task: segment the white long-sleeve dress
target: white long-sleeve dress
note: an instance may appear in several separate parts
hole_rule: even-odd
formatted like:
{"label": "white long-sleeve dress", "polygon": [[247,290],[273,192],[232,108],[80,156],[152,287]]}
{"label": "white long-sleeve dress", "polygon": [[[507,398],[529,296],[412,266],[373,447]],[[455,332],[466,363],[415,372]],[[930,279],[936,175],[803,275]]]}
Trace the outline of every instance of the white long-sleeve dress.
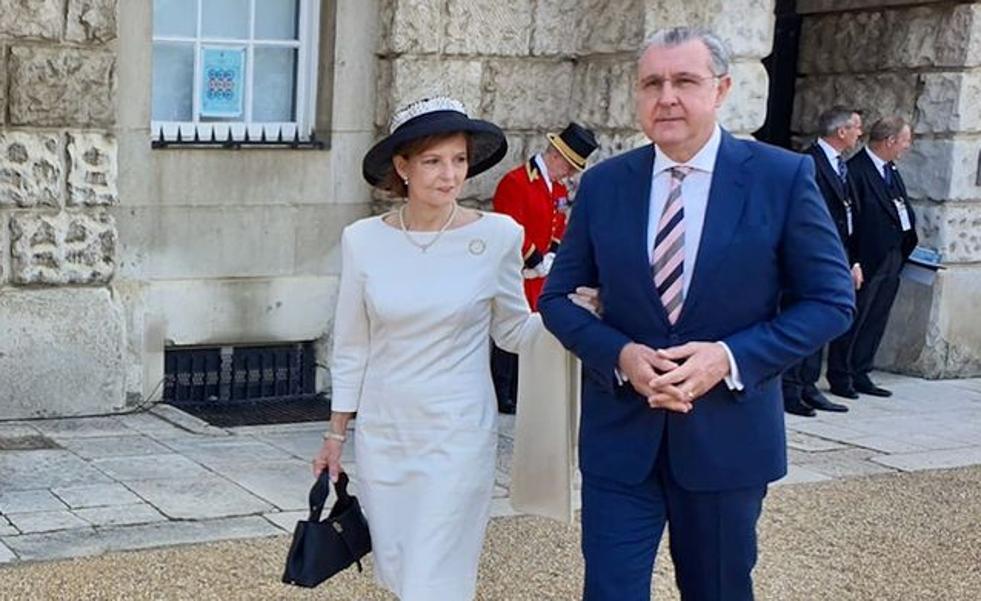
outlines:
{"label": "white long-sleeve dress", "polygon": [[[332,408],[337,411],[357,411],[355,442],[358,490],[371,531],[375,572],[379,582],[405,601],[466,601],[474,597],[478,563],[488,518],[495,472],[497,408],[489,366],[489,336],[501,347],[513,352],[542,330],[539,319],[531,315],[522,289],[521,262],[522,229],[508,216],[486,213],[473,223],[447,231],[425,253],[408,241],[404,233],[373,216],[348,226],[342,234],[342,269],[334,332]],[[412,232],[413,237],[423,243],[436,233]]]}

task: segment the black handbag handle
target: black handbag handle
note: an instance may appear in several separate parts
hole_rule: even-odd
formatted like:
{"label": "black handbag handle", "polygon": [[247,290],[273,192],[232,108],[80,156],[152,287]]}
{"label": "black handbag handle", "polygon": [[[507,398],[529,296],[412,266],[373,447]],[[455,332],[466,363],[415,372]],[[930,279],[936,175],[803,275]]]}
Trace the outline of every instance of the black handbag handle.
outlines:
{"label": "black handbag handle", "polygon": [[[310,512],[308,520],[312,522],[320,522],[323,509],[329,496],[330,488],[329,470],[323,470],[311,490],[309,496],[309,502]],[[345,472],[341,472],[334,486],[338,498],[337,503],[343,504],[351,499],[347,489],[349,478]],[[335,522],[333,527],[358,567],[359,572],[363,571],[362,565],[350,543],[347,539],[347,534],[339,522]]]}
{"label": "black handbag handle", "polygon": [[347,487],[349,483],[348,475],[342,471],[339,475],[337,482],[334,485],[335,491],[338,497],[338,503],[346,503],[351,497],[347,491]]}
{"label": "black handbag handle", "polygon": [[[308,520],[314,522],[319,522],[321,519],[322,512],[330,493],[330,480],[328,470],[324,469],[309,492],[309,507],[310,511]],[[345,503],[351,498],[347,490],[349,479],[345,472],[340,472],[337,482],[334,485],[335,491],[338,497],[338,503]]]}
{"label": "black handbag handle", "polygon": [[311,489],[309,495],[309,514],[308,521],[313,522],[319,522],[325,504],[329,496],[329,473],[325,468],[321,473]]}

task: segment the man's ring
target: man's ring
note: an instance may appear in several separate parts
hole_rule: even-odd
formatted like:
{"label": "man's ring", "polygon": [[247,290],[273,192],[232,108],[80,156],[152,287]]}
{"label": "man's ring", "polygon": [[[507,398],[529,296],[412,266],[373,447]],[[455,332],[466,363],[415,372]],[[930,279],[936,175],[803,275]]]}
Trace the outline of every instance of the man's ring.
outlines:
{"label": "man's ring", "polygon": [[689,401],[694,399],[694,395],[692,391],[687,391],[687,397]]}

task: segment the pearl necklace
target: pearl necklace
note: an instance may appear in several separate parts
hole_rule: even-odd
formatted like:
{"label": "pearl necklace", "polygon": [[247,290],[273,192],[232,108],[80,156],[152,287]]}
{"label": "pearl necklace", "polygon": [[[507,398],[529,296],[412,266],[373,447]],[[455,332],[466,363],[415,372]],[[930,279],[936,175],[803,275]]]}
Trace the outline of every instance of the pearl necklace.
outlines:
{"label": "pearl necklace", "polygon": [[408,241],[414,246],[420,249],[423,253],[427,252],[430,247],[437,242],[439,238],[443,235],[453,221],[457,212],[458,206],[455,202],[447,220],[437,232],[435,236],[428,242],[424,243],[420,243],[411,236],[405,224],[404,216],[405,206],[400,207],[398,214],[400,228]]}

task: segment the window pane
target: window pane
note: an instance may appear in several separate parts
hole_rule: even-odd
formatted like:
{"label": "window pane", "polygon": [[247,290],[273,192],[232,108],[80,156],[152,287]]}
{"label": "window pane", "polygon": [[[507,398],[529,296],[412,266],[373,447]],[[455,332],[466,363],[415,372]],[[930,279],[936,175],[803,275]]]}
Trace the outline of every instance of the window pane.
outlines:
{"label": "window pane", "polygon": [[193,116],[192,107],[192,100],[194,65],[194,49],[192,44],[161,44],[153,45],[152,119],[158,121],[191,121]]}
{"label": "window pane", "polygon": [[295,121],[295,89],[297,54],[295,49],[281,48],[256,47],[253,79],[253,121],[261,122],[276,121]]}
{"label": "window pane", "polygon": [[299,10],[299,0],[256,0],[256,12],[255,35],[256,39],[286,39],[290,40],[297,39],[297,26]]}
{"label": "window pane", "polygon": [[153,31],[154,35],[194,37],[196,34],[197,0],[154,0],[153,7]]}
{"label": "window pane", "polygon": [[245,39],[249,38],[249,0],[204,0],[202,7],[202,36],[208,38],[222,38]]}

